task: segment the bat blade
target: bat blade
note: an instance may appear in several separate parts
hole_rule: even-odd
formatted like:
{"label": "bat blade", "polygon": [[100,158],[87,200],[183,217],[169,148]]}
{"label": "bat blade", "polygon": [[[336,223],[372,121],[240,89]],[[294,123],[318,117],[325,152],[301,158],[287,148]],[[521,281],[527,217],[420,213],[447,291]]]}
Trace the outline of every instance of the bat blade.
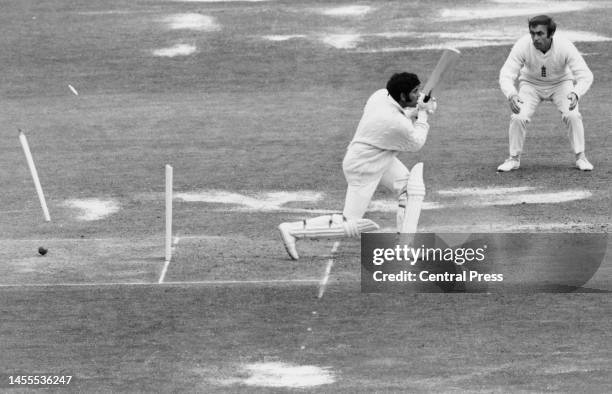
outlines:
{"label": "bat blade", "polygon": [[422,91],[426,94],[425,102],[431,97],[431,92],[435,89],[442,80],[444,76],[452,67],[458,59],[460,55],[460,51],[456,49],[452,48],[446,48],[443,52],[437,64],[431,74],[424,87]]}

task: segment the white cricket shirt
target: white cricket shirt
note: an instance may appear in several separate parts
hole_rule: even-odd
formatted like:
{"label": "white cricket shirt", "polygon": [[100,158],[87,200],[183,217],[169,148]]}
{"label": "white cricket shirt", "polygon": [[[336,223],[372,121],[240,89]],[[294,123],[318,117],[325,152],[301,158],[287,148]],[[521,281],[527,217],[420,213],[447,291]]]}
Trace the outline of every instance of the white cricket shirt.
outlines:
{"label": "white cricket shirt", "polygon": [[351,144],[356,142],[368,144],[384,150],[416,152],[421,149],[426,140],[429,129],[428,123],[417,119],[413,121],[410,117],[415,112],[410,108],[403,109],[388,93],[387,89],[380,89],[373,93],[367,101],[361,118]]}
{"label": "white cricket shirt", "polygon": [[580,98],[587,92],[593,81],[593,75],[582,56],[572,42],[561,35],[554,34],[550,49],[544,54],[533,45],[529,34],[522,37],[514,44],[508,57],[500,71],[499,78],[500,87],[504,95],[508,98],[517,93],[515,82],[518,75],[518,80],[528,82],[541,87],[553,86],[561,82],[570,80],[575,82],[574,91]]}

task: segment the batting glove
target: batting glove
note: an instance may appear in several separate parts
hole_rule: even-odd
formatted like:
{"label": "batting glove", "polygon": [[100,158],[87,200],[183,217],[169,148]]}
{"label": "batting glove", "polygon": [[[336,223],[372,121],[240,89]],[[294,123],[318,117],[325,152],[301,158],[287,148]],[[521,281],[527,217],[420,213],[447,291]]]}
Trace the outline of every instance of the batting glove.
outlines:
{"label": "batting glove", "polygon": [[429,114],[433,114],[437,108],[437,101],[435,97],[430,97],[430,99],[426,102],[424,101],[425,97],[425,94],[421,92],[419,96],[419,98],[417,102],[417,109],[420,111],[425,111]]}

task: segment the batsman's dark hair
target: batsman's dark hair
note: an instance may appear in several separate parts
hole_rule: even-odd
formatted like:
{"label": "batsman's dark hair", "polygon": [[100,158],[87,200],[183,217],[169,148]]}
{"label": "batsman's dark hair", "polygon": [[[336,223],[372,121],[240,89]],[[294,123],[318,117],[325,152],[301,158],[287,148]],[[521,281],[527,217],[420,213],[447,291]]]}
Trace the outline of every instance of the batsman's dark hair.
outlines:
{"label": "batsman's dark hair", "polygon": [[400,94],[403,93],[407,96],[420,82],[416,74],[405,72],[393,74],[387,83],[386,88],[388,92],[395,101],[400,102]]}
{"label": "batsman's dark hair", "polygon": [[534,28],[539,25],[543,25],[547,27],[547,36],[550,37],[555,33],[556,29],[556,24],[554,20],[550,17],[546,15],[538,15],[528,20],[528,25],[530,29]]}

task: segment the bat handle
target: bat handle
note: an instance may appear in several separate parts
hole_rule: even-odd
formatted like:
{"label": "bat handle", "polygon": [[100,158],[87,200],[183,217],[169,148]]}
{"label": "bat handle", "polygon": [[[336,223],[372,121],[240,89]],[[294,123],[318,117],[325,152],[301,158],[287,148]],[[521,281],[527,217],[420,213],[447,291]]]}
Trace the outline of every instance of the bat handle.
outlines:
{"label": "bat handle", "polygon": [[426,103],[431,99],[431,95],[432,91],[429,91],[425,96],[423,99],[423,102]]}

